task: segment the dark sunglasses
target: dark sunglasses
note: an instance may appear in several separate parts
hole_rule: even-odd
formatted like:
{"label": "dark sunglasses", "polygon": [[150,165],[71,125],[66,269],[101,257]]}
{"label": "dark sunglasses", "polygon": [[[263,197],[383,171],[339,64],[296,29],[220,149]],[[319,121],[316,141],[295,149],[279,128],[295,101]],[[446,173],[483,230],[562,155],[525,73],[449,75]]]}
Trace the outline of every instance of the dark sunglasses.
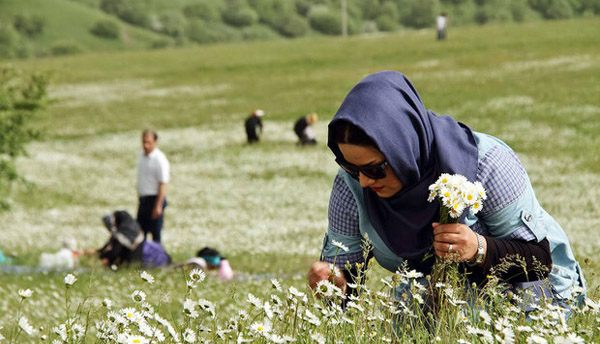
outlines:
{"label": "dark sunglasses", "polygon": [[382,179],[386,177],[385,169],[388,165],[387,161],[377,165],[363,166],[358,166],[351,164],[346,161],[336,157],[336,162],[347,172],[356,179],[358,179],[360,173],[371,179]]}

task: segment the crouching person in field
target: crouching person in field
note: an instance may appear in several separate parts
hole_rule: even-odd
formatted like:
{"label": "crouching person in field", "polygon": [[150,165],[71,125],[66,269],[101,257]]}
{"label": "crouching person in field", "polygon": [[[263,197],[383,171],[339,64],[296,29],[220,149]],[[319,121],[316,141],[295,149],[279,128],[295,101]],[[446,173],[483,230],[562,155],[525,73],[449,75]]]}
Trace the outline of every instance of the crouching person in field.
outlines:
{"label": "crouching person in field", "polygon": [[110,238],[106,244],[100,249],[92,252],[98,254],[103,264],[113,268],[132,263],[136,263],[149,267],[158,267],[165,266],[171,263],[171,259],[160,243],[145,240],[144,234],[139,225],[127,211],[116,211],[112,214],[105,215],[102,219],[104,224],[111,234]]}

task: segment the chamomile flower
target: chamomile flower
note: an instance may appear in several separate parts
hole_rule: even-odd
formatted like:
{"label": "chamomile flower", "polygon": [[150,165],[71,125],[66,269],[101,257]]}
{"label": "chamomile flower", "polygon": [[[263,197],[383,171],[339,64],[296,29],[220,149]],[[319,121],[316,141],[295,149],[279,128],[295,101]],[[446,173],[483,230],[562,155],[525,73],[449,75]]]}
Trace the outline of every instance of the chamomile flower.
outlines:
{"label": "chamomile flower", "polygon": [[338,241],[334,240],[332,240],[332,245],[339,248],[340,249],[345,252],[349,251],[349,248],[342,243]]}
{"label": "chamomile flower", "polygon": [[146,271],[142,271],[140,274],[141,279],[149,283],[149,284],[153,284],[155,280],[153,276],[149,273]]}
{"label": "chamomile flower", "polygon": [[546,339],[543,337],[539,336],[535,334],[532,334],[531,336],[527,338],[527,344],[546,344],[548,343]]}
{"label": "chamomile flower", "polygon": [[106,308],[110,310],[112,308],[112,304],[113,304],[112,300],[108,298],[104,298],[102,302],[102,305]]}
{"label": "chamomile flower", "polygon": [[264,322],[256,322],[250,325],[250,329],[254,334],[258,334],[263,336],[271,331],[271,326],[270,322],[266,321]]}
{"label": "chamomile flower", "polygon": [[413,279],[415,279],[423,277],[423,275],[422,273],[415,270],[411,270],[411,271],[406,272],[405,276],[408,278]]}
{"label": "chamomile flower", "polygon": [[75,276],[72,274],[67,274],[64,279],[64,283],[65,283],[67,287],[72,286],[77,280],[76,276]]}
{"label": "chamomile flower", "polygon": [[205,280],[206,275],[204,271],[200,269],[192,269],[194,270],[190,271],[189,276],[192,281],[196,283],[199,283]]}
{"label": "chamomile flower", "polygon": [[335,287],[330,281],[326,280],[322,280],[317,283],[316,288],[315,290],[317,294],[327,298],[333,296],[335,291],[334,290]]}
{"label": "chamomile flower", "polygon": [[183,307],[183,311],[185,315],[191,318],[196,318],[200,315],[199,314],[196,310],[197,302],[193,301],[189,299],[185,299]]}
{"label": "chamomile flower", "polygon": [[18,293],[21,298],[22,299],[26,299],[32,296],[33,292],[32,290],[28,289],[20,289],[19,288]]}
{"label": "chamomile flower", "polygon": [[274,278],[270,280],[273,287],[274,288],[279,292],[282,292],[281,284],[280,283],[277,279]]}
{"label": "chamomile flower", "polygon": [[137,290],[132,293],[131,298],[134,302],[139,303],[140,303],[144,302],[146,298],[146,294],[143,291]]}
{"label": "chamomile flower", "polygon": [[254,306],[259,309],[263,307],[262,302],[262,301],[251,293],[248,293],[248,297],[247,301]]}
{"label": "chamomile flower", "polygon": [[130,344],[145,344],[149,343],[149,339],[145,338],[144,336],[138,335],[129,335],[125,342],[125,343]]}
{"label": "chamomile flower", "polygon": [[322,334],[318,333],[315,333],[311,334],[311,339],[317,343],[320,344],[324,344],[326,343],[326,339]]}
{"label": "chamomile flower", "polygon": [[187,343],[195,343],[196,339],[196,333],[192,330],[188,328],[184,331],[183,338],[183,340]]}
{"label": "chamomile flower", "polygon": [[27,335],[31,336],[33,334],[34,330],[34,329],[29,323],[27,318],[23,317],[21,317],[18,322],[18,325],[20,329],[24,331]]}

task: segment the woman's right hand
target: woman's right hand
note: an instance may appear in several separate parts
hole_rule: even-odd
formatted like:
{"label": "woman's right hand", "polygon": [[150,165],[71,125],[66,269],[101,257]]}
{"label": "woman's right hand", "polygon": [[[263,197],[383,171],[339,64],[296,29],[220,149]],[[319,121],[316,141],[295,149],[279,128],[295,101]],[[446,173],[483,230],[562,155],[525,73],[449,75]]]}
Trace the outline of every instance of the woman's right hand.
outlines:
{"label": "woman's right hand", "polygon": [[336,267],[336,274],[330,278],[329,277],[332,273],[331,268],[331,264],[323,261],[319,261],[312,264],[307,276],[308,282],[311,289],[315,290],[318,282],[329,279],[329,281],[339,288],[345,293],[347,281],[343,273]]}

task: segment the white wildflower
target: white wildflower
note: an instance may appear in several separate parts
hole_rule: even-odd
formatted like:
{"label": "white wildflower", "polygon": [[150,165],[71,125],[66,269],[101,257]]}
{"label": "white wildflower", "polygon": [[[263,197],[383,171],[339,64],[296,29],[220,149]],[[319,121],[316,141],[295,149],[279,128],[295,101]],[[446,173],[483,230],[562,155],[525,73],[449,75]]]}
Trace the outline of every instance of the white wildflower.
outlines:
{"label": "white wildflower", "polygon": [[542,337],[535,334],[532,334],[531,336],[527,338],[526,342],[528,343],[526,344],[546,344],[548,343],[546,339]]}
{"label": "white wildflower", "polygon": [[253,333],[258,334],[265,336],[264,335],[270,332],[271,328],[271,324],[267,321],[263,322],[256,322],[251,325],[250,324],[250,329]]}
{"label": "white wildflower", "polygon": [[484,321],[485,325],[490,325],[492,320],[490,315],[484,310],[481,310],[479,313],[479,317]]}
{"label": "white wildflower", "polygon": [[33,334],[34,330],[34,329],[29,323],[27,318],[23,317],[22,316],[19,320],[18,325],[20,329],[30,336]]}
{"label": "white wildflower", "polygon": [[141,279],[149,283],[149,284],[153,284],[155,280],[153,276],[149,273],[146,271],[142,271],[140,274]]}
{"label": "white wildflower", "polygon": [[189,276],[191,280],[197,283],[204,281],[206,275],[204,271],[200,269],[192,269],[194,270],[190,271]]}
{"label": "white wildflower", "polygon": [[104,298],[102,302],[102,305],[108,309],[110,310],[112,308],[112,304],[113,304],[112,300],[108,298]]}
{"label": "white wildflower", "polygon": [[326,339],[322,334],[318,333],[314,333],[312,334],[311,335],[311,339],[315,341],[316,343],[320,344],[324,344],[326,343]]}
{"label": "white wildflower", "polygon": [[188,328],[184,331],[183,338],[183,340],[187,343],[195,343],[196,339],[196,333],[192,330]]}
{"label": "white wildflower", "polygon": [[33,291],[29,289],[19,289],[18,292],[19,296],[23,299],[25,299],[31,297],[33,293]]}
{"label": "white wildflower", "polygon": [[282,292],[281,284],[280,283],[277,279],[273,278],[272,280],[271,278],[271,282],[273,286],[278,292]]}
{"label": "white wildflower", "polygon": [[187,316],[191,318],[196,318],[200,315],[199,314],[196,310],[197,302],[194,301],[187,298],[184,302],[183,309],[183,313]]}
{"label": "white wildflower", "polygon": [[70,286],[74,284],[77,280],[76,276],[75,276],[72,274],[68,274],[64,279],[64,284],[65,282],[66,286]]}
{"label": "white wildflower", "polygon": [[317,316],[316,316],[311,312],[307,309],[305,311],[305,320],[311,324],[316,326],[320,326],[321,324],[321,322]]}
{"label": "white wildflower", "polygon": [[247,301],[251,304],[257,308],[261,309],[263,306],[262,301],[251,293],[248,293],[248,297]]}
{"label": "white wildflower", "polygon": [[345,252],[349,251],[349,248],[342,243],[338,241],[334,240],[332,240],[332,245],[336,247],[337,247]]}
{"label": "white wildflower", "polygon": [[411,271],[406,272],[405,276],[410,279],[415,279],[423,277],[423,275],[422,273],[415,270],[411,270]]}
{"label": "white wildflower", "polygon": [[139,303],[140,303],[144,302],[146,298],[146,294],[143,291],[137,290],[132,293],[131,298],[134,302]]}

